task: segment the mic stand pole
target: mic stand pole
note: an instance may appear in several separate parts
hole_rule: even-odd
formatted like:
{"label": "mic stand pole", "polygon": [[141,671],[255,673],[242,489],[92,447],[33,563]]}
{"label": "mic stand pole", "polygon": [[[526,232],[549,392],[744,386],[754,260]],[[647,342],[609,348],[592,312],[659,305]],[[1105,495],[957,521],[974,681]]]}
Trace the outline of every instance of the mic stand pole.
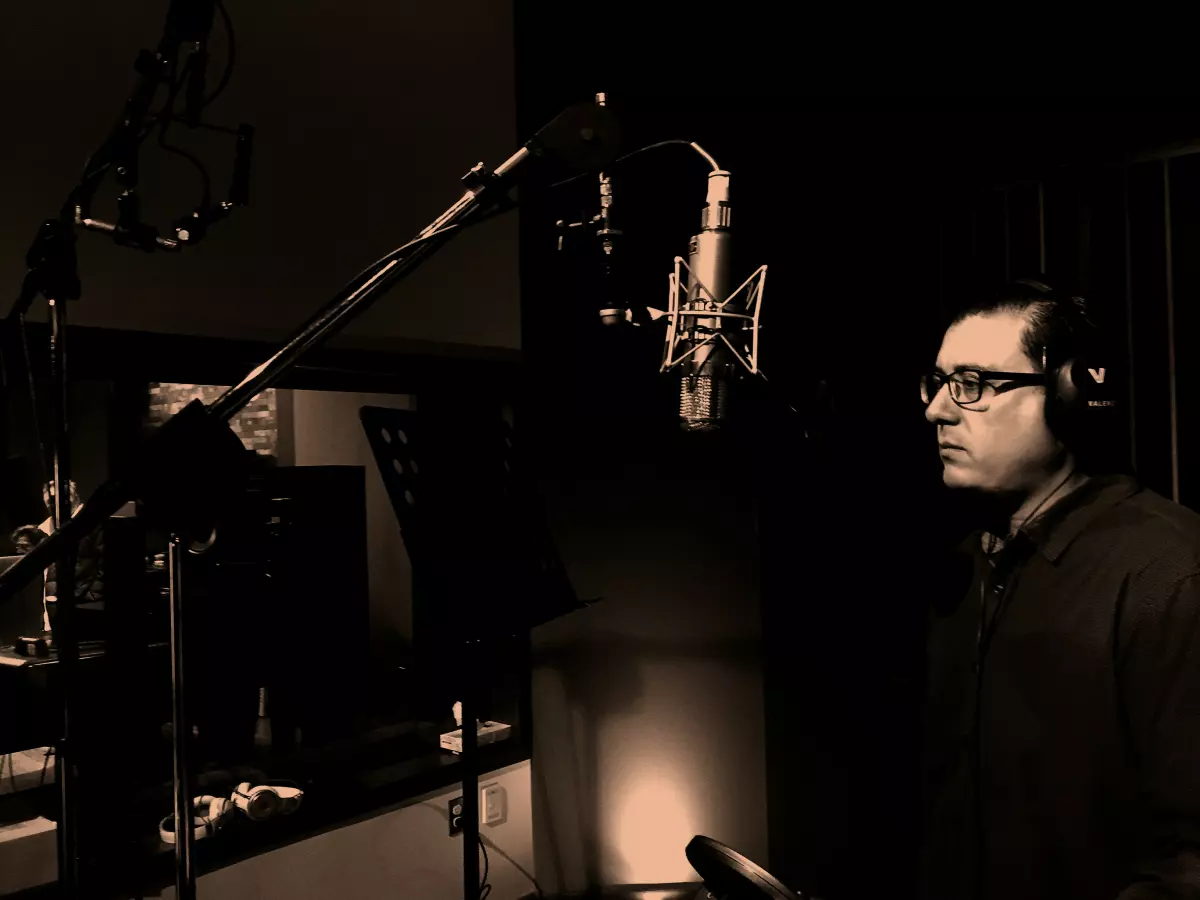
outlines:
{"label": "mic stand pole", "polygon": [[[178,559],[177,534],[211,534],[212,513],[222,494],[237,489],[229,483],[245,464],[245,450],[227,423],[258,394],[275,384],[306,353],[320,346],[366,309],[385,290],[401,280],[485,209],[512,205],[507,196],[511,174],[532,156],[555,155],[583,169],[606,164],[615,155],[616,123],[593,104],[582,104],[565,110],[492,173],[480,162],[463,179],[467,189],[463,196],[407,245],[412,251],[371,268],[369,275],[356,280],[316,315],[290,341],[207,408],[197,399],[159,427],[132,465],[96,490],[75,516],[57,523],[56,531],[0,576],[0,601],[12,595],[62,554],[132,499],[141,499],[149,512],[167,524]],[[176,884],[178,900],[194,899],[194,875],[184,846],[192,829],[187,779],[175,777],[175,809],[190,811],[177,825]],[[183,664],[184,631],[182,586],[173,574],[171,650],[176,667]],[[181,678],[172,678],[173,722],[183,723],[186,701]],[[186,751],[178,746],[190,736],[173,729],[174,759],[186,762]]]}
{"label": "mic stand pole", "polygon": [[[50,373],[51,459],[47,461],[52,470],[52,520],[57,531],[69,527],[72,511],[70,484],[70,453],[67,410],[67,348],[68,302],[81,297],[81,285],[77,273],[76,236],[68,219],[60,218],[45,220],[27,254],[28,271],[20,295],[8,319],[18,328],[24,328],[24,315],[39,293],[47,298],[50,329]],[[57,669],[60,710],[60,730],[55,743],[55,776],[58,793],[58,819],[56,833],[58,880],[65,897],[80,896],[80,873],[79,828],[77,820],[79,778],[75,687],[79,645],[74,631],[75,585],[75,559],[79,542],[86,532],[76,531],[73,537],[46,549],[21,583],[25,584],[51,564],[55,565],[56,605],[51,629],[59,664]]]}
{"label": "mic stand pole", "polygon": [[[59,548],[55,565],[56,605],[52,633],[58,656],[59,689],[61,693],[61,728],[55,754],[55,772],[59,797],[57,836],[58,878],[65,897],[80,897],[80,864],[78,810],[79,767],[75,714],[78,647],[74,626],[76,541],[66,541]],[[50,322],[50,358],[53,471],[53,519],[57,530],[71,519],[70,460],[67,409],[67,300],[53,296],[48,302]]]}
{"label": "mic stand pole", "polygon": [[182,568],[184,559],[182,540],[178,534],[172,534],[169,539],[168,550],[172,679],[172,732],[175,839],[176,895],[179,900],[194,900],[196,893],[196,874],[193,859],[194,844],[191,775],[188,752],[192,735],[186,703],[183,586]]}
{"label": "mic stand pole", "polygon": [[460,765],[462,772],[463,807],[463,852],[464,900],[478,900],[481,890],[479,864],[479,851],[476,846],[479,841],[480,798],[477,756],[478,742],[476,707],[474,693],[478,668],[477,657],[480,651],[479,641],[468,639],[464,645],[463,686],[461,690],[462,718],[462,748],[460,756]]}
{"label": "mic stand pole", "polygon": [[[81,297],[73,225],[110,231],[119,242],[145,247],[179,248],[177,242],[159,238],[152,229],[137,221],[137,144],[146,136],[140,132],[155,93],[165,77],[171,53],[177,50],[182,31],[171,38],[172,29],[181,27],[180,11],[174,7],[168,15],[167,33],[155,58],[145,53],[138,60],[139,81],[111,135],[88,162],[82,179],[65,202],[57,218],[44,221],[26,257],[30,268],[20,294],[7,319],[23,328],[25,314],[39,292],[47,298],[50,329],[50,359],[53,491],[52,515],[56,533],[71,532],[38,555],[36,568],[41,571],[55,564],[56,601],[52,632],[57,654],[62,727],[56,743],[55,772],[59,801],[56,837],[59,884],[64,897],[82,896],[78,811],[80,743],[77,735],[76,696],[78,642],[75,630],[75,562],[80,541],[120,506],[90,519],[90,527],[71,530],[72,506],[68,410],[67,302]],[[122,216],[116,226],[87,219],[86,210],[102,178],[114,163],[126,191],[118,200]],[[21,583],[32,581],[34,561],[30,559],[30,570]]]}

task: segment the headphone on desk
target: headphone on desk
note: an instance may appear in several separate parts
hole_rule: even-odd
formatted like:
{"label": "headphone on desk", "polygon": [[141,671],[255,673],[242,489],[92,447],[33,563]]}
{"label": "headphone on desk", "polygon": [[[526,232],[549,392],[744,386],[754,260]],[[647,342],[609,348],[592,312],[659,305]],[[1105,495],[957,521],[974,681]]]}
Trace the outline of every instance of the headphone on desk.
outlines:
{"label": "headphone on desk", "polygon": [[[193,815],[192,824],[194,841],[209,837],[217,831],[231,808],[230,800],[209,795],[203,795],[193,799]],[[172,844],[176,843],[176,816],[172,814],[163,818],[160,822],[159,833],[163,843]]]}
{"label": "headphone on desk", "polygon": [[253,821],[264,821],[276,815],[289,815],[298,808],[303,797],[303,792],[298,786],[277,784],[252,787],[249,782],[243,782],[234,790],[231,800],[236,807],[240,809]]}
{"label": "headphone on desk", "polygon": [[[246,816],[254,821],[264,821],[278,815],[288,815],[298,808],[304,795],[304,791],[294,784],[276,784],[253,786],[248,781],[239,784],[228,799],[207,794],[193,799],[193,840],[200,840],[211,836],[218,831],[235,808],[241,809]],[[175,818],[173,814],[165,817],[160,821],[159,834],[163,843],[172,844],[176,843]]]}

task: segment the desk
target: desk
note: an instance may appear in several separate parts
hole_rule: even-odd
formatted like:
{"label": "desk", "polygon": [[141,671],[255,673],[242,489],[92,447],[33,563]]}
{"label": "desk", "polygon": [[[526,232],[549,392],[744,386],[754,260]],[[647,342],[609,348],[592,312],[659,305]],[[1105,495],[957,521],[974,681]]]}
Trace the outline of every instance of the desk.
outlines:
{"label": "desk", "polygon": [[[389,676],[376,672],[351,699],[367,706],[350,737],[273,752],[236,766],[214,767],[197,758],[194,792],[227,796],[241,780],[258,784],[287,778],[304,786],[306,797],[295,815],[264,823],[235,820],[215,838],[196,842],[196,862],[198,873],[212,872],[378,815],[407,801],[458,784],[462,779],[460,759],[437,746],[440,734],[454,727],[447,703],[445,721],[420,721],[420,688],[403,672]],[[104,765],[105,778],[123,787],[107,796],[120,798],[122,824],[111,824],[110,832],[121,830],[122,842],[114,856],[104,861],[117,871],[95,873],[111,885],[91,893],[99,900],[133,897],[132,884],[151,896],[174,883],[174,848],[159,841],[158,824],[172,809],[170,740],[156,729],[145,744],[118,733],[114,751]],[[508,740],[480,748],[478,765],[481,772],[494,771],[530,758],[518,714],[519,700],[515,697],[498,702],[488,715],[514,725]],[[55,659],[29,659],[0,651],[0,691],[18,686],[27,699],[36,693],[28,685],[41,683],[42,696],[51,698]],[[17,798],[49,819],[55,817],[55,790],[48,777],[46,787],[20,792]],[[90,650],[79,664],[82,671],[103,672],[103,653]],[[167,673],[159,679],[169,686],[169,671],[158,664],[169,652],[167,645],[155,645],[154,668]],[[50,725],[56,725],[57,708],[51,702],[45,711]],[[4,741],[31,747],[54,741],[10,741],[6,733]],[[101,680],[84,676],[83,682],[91,686]]]}
{"label": "desk", "polygon": [[[50,655],[46,657],[28,657],[16,653],[12,646],[1,646],[0,651],[0,669],[8,669],[21,668],[28,669],[36,667],[57,665],[58,659],[56,651],[52,650]],[[93,659],[104,655],[104,648],[100,646],[80,650],[79,656],[80,660]],[[157,644],[153,647],[168,646],[165,644]]]}
{"label": "desk", "polygon": [[[306,792],[301,808],[291,816],[258,823],[237,816],[215,837],[196,842],[194,855],[199,876],[361,821],[411,800],[458,783],[462,776],[459,758],[445,751],[429,748],[443,729],[442,723],[400,722],[378,731],[368,743],[300,750],[242,768],[205,772],[197,778],[196,792],[223,794],[244,779],[256,783],[273,778],[290,778],[303,786]],[[171,785],[164,783],[153,791],[127,798],[137,811],[139,830],[136,867],[103,875],[112,885],[89,894],[97,900],[128,900],[135,887],[151,897],[174,884],[174,848],[158,840],[158,822],[172,809]],[[513,738],[480,748],[478,763],[481,773],[496,771],[530,758],[515,734]]]}

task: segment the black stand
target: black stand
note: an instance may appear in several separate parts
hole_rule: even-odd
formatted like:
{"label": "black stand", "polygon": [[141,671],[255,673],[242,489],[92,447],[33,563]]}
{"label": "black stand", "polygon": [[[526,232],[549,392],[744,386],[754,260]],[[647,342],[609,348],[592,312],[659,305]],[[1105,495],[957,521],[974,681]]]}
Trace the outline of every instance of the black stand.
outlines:
{"label": "black stand", "polygon": [[[149,109],[160,87],[169,77],[183,43],[205,41],[212,24],[213,4],[172,0],[157,53],[141,52],[134,66],[140,77],[113,131],[87,163],[82,178],[63,204],[58,217],[44,222],[27,256],[29,271],[8,319],[23,326],[25,315],[39,294],[48,300],[51,335],[50,356],[53,486],[53,519],[57,534],[64,530],[72,516],[67,408],[67,303],[81,296],[75,249],[75,226],[106,232],[118,243],[144,250],[179,249],[180,242],[158,237],[156,230],[140,220],[138,193],[138,147],[156,124]],[[79,651],[75,623],[75,559],[79,542],[88,532],[81,528],[69,538],[54,542],[37,564],[42,570],[52,561],[56,568],[56,610],[52,626],[60,668],[62,727],[56,746],[56,777],[59,790],[59,820],[57,824],[58,876],[65,897],[81,896],[78,809],[79,769],[76,707],[76,678]],[[119,219],[115,224],[91,218],[88,209],[101,182],[112,167],[125,190],[118,199]],[[221,205],[221,215],[247,199],[242,184],[246,175],[252,130],[245,126],[239,133],[236,200]],[[181,871],[186,870],[193,834],[187,828],[177,846]],[[98,527],[103,518],[92,516],[91,527]],[[14,581],[32,577],[28,575],[13,574]]]}
{"label": "black stand", "polygon": [[[75,235],[70,225],[60,220],[46,220],[25,257],[29,267],[14,313],[20,320],[39,293],[47,298],[50,318],[51,458],[53,493],[52,516],[56,529],[71,519],[70,462],[67,410],[67,304],[81,295],[75,251]],[[79,650],[74,628],[74,576],[77,542],[62,544],[41,568],[54,562],[56,570],[56,610],[52,625],[61,672],[61,731],[56,742],[55,773],[59,794],[59,818],[56,835],[59,881],[68,897],[79,894],[79,829],[77,819],[78,764],[76,758],[75,676]]]}
{"label": "black stand", "polygon": [[[92,494],[75,517],[58,521],[55,532],[0,577],[0,601],[8,598],[81,540],[128,501],[136,499],[173,534],[203,541],[211,536],[220,510],[238,494],[249,475],[247,454],[227,422],[255,396],[276,383],[302,356],[324,343],[463,228],[477,220],[484,211],[505,209],[511,174],[531,157],[549,157],[574,168],[589,169],[606,165],[616,154],[618,129],[610,114],[592,104],[580,104],[564,111],[493,172],[480,163],[463,178],[467,188],[461,198],[410,242],[369,267],[318,313],[288,343],[208,407],[196,400],[158,429],[134,462]],[[194,874],[190,865],[190,829],[183,826],[176,853],[177,898],[186,900],[194,898]],[[184,626],[182,591],[172,590],[172,658],[181,670]],[[180,678],[173,682],[173,720],[185,724],[185,699]],[[176,776],[175,810],[191,808],[187,779]],[[186,764],[186,751],[179,745],[191,737],[174,728],[175,765]],[[59,504],[66,492],[58,490]]]}
{"label": "black stand", "polygon": [[[55,754],[55,774],[59,789],[59,821],[57,825],[58,875],[67,897],[77,896],[80,891],[79,824],[76,816],[79,766],[76,753],[75,714],[75,679],[79,650],[74,625],[76,544],[64,544],[58,555],[56,565],[56,614],[51,628],[59,655],[61,695],[61,731]],[[66,298],[50,298],[49,303],[51,330],[51,363],[53,467],[54,498],[52,503],[54,527],[59,528],[72,517],[67,409],[66,342],[67,325]]]}
{"label": "black stand", "polygon": [[178,898],[195,898],[196,875],[193,858],[194,836],[192,827],[192,796],[189,751],[192,736],[186,701],[183,587],[183,565],[185,552],[182,539],[178,534],[171,534],[168,547],[168,561],[171,608],[170,612],[172,681],[172,731],[176,866],[176,890]]}
{"label": "black stand", "polygon": [[359,415],[399,522],[412,564],[418,602],[434,604],[441,614],[430,624],[415,616],[416,643],[448,645],[446,657],[460,659],[453,689],[462,706],[463,838],[464,900],[478,900],[481,888],[479,870],[479,769],[477,755],[477,708],[485,682],[484,663],[494,649],[534,627],[588,605],[578,600],[536,505],[531,486],[514,447],[513,432],[502,419],[467,421],[424,417],[418,412],[363,406]]}
{"label": "black stand", "polygon": [[697,835],[687,845],[685,853],[690,863],[703,880],[708,896],[714,900],[819,900],[811,894],[796,894],[755,863],[725,845],[706,836]]}
{"label": "black stand", "polygon": [[480,668],[478,664],[479,642],[468,638],[463,645],[464,674],[468,677],[461,693],[462,727],[462,750],[460,756],[460,763],[462,771],[463,811],[463,900],[479,900],[482,887],[479,868],[479,854],[475,844],[480,843],[479,824],[480,812],[477,752],[478,744],[476,703],[471,682],[477,679]]}

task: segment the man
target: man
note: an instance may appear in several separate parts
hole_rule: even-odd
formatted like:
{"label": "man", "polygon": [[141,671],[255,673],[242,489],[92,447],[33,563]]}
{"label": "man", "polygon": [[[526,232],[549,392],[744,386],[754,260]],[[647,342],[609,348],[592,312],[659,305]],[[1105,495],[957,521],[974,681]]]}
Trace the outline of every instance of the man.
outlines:
{"label": "man", "polygon": [[936,426],[944,484],[974,497],[982,526],[958,550],[970,559],[970,588],[930,614],[925,705],[923,896],[931,900],[1141,900],[1145,898],[1200,898],[1200,517],[1088,457],[1100,442],[1087,428],[1088,407],[1078,375],[1099,382],[1108,372],[1076,366],[1075,381],[1053,377],[1059,366],[1087,351],[1091,323],[1073,301],[1057,298],[1043,282],[1014,282],[958,316],[945,333],[934,372],[921,382],[927,420]]}
{"label": "man", "polygon": [[[76,602],[80,604],[103,601],[103,529],[97,529],[81,541],[77,554],[75,572],[75,590]],[[30,525],[22,526],[15,530],[11,538],[19,554],[25,555],[55,530],[52,515],[36,526]],[[53,563],[46,571],[44,582],[44,610],[43,627],[45,632],[50,632],[57,596],[56,571]],[[76,515],[83,506],[74,480],[69,482],[72,516]],[[43,486],[43,499],[47,509],[52,509],[54,490],[53,482]]]}

